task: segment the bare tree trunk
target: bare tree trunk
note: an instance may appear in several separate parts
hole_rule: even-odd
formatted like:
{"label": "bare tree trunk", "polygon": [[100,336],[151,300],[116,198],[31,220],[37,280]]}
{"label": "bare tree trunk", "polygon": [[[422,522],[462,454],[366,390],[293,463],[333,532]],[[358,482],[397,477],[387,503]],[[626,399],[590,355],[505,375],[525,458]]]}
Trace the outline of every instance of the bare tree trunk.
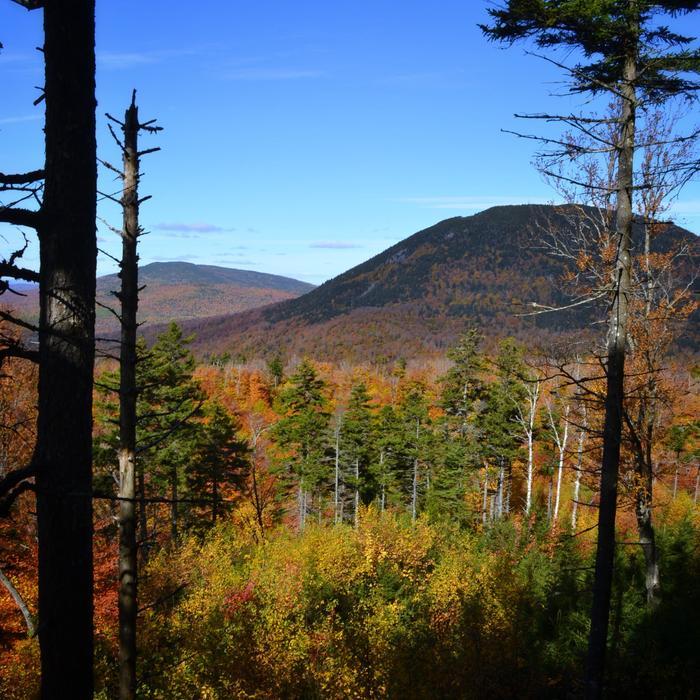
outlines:
{"label": "bare tree trunk", "polygon": [[340,474],[340,431],[341,429],[340,422],[336,425],[335,434],[335,465],[334,463],[335,470],[334,493],[334,523],[338,525],[339,517],[339,496]]}
{"label": "bare tree trunk", "polygon": [[136,688],[137,558],[136,523],[136,410],[137,396],[136,373],[136,343],[138,296],[138,267],[137,242],[139,233],[138,212],[138,185],[139,169],[138,146],[138,113],[133,93],[131,106],[126,111],[123,127],[124,137],[123,151],[124,183],[122,202],[123,214],[120,304],[121,311],[119,452],[119,592],[118,597],[119,619],[119,700],[134,700]]}
{"label": "bare tree trunk", "polygon": [[697,469],[695,485],[694,496],[694,504],[697,505],[698,501],[698,496],[700,489],[700,464],[698,464]]}
{"label": "bare tree trunk", "polygon": [[12,583],[0,568],[0,581],[12,597],[20,611],[25,621],[27,628],[28,637],[34,637],[36,632],[33,618],[25,601]]}
{"label": "bare tree trunk", "polygon": [[677,495],[678,481],[679,468],[678,467],[678,461],[676,461],[675,465],[672,496],[673,500],[675,500]]}
{"label": "bare tree trunk", "polygon": [[584,406],[584,420],[583,425],[579,433],[579,438],[577,452],[577,461],[575,471],[575,477],[573,498],[571,520],[572,531],[576,531],[577,521],[577,516],[578,504],[580,496],[580,489],[582,468],[583,456],[583,449],[586,431],[586,415]]}
{"label": "bare tree trunk", "polygon": [[560,435],[559,431],[555,424],[550,407],[548,406],[548,410],[550,422],[557,446],[559,454],[555,500],[553,515],[553,522],[557,522],[560,503],[560,499],[566,447],[568,440],[568,418],[570,407],[567,403],[565,408],[564,417],[564,427],[563,434]]}
{"label": "bare tree trunk", "polygon": [[535,380],[533,384],[526,387],[527,395],[528,415],[526,419],[518,406],[518,421],[524,429],[527,438],[528,450],[526,493],[525,516],[529,515],[532,505],[532,496],[534,469],[534,427],[541,384],[539,380]]}
{"label": "bare tree trunk", "polygon": [[[413,470],[412,490],[411,513],[413,522],[415,522],[417,515],[417,502],[418,480],[418,456],[414,459]],[[416,419],[416,450],[418,450],[418,444],[420,429],[420,423],[418,419]]]}
{"label": "bare tree trunk", "polygon": [[179,518],[178,507],[178,479],[177,468],[174,464],[171,469],[171,505],[170,513],[171,525],[171,539],[173,543],[177,543],[178,539],[178,522]]}
{"label": "bare tree trunk", "polygon": [[623,413],[624,379],[629,297],[631,289],[631,261],[633,174],[635,143],[635,125],[636,95],[634,83],[637,77],[636,54],[624,56],[623,78],[619,90],[622,102],[620,120],[620,141],[618,145],[617,192],[617,217],[616,226],[618,251],[613,281],[615,294],[611,309],[607,348],[605,410],[597,545],[590,630],[585,679],[585,696],[590,699],[602,696],[613,571],[617,493]]}
{"label": "bare tree trunk", "polygon": [[42,680],[41,697],[46,700],[64,697],[69,686],[71,699],[86,700],[93,698],[92,419],[96,249],[96,181],[94,0],[53,0],[44,4],[45,105],[46,177],[39,229],[40,259],[39,407],[35,456],[39,553],[39,632]]}
{"label": "bare tree trunk", "polygon": [[380,511],[384,512],[385,508],[386,488],[386,481],[383,470],[384,458],[384,453],[383,449],[380,453],[380,472],[382,475],[381,491],[380,502]]}
{"label": "bare tree trunk", "polygon": [[356,528],[359,523],[359,508],[360,502],[359,479],[359,460],[357,457],[355,460],[355,483],[354,504],[355,508],[354,517],[354,524]]}
{"label": "bare tree trunk", "polygon": [[483,495],[482,510],[482,524],[485,526],[487,522],[488,490],[488,466],[485,470],[484,483]]}

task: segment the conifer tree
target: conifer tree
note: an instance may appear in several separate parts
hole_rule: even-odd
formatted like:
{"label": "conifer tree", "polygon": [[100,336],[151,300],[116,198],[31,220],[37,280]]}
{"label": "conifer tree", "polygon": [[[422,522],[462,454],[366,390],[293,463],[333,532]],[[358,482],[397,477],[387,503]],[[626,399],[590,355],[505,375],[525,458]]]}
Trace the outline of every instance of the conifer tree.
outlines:
{"label": "conifer tree", "polygon": [[274,428],[274,435],[285,454],[283,461],[288,479],[296,484],[299,513],[298,522],[301,530],[304,526],[308,507],[307,500],[309,494],[317,496],[320,502],[324,488],[330,477],[330,462],[327,458],[330,416],[325,391],[325,385],[310,360],[304,359],[280,393],[278,400],[278,411],[283,417]]}
{"label": "conifer tree", "polygon": [[232,489],[241,490],[246,476],[248,463],[248,448],[245,442],[238,437],[239,426],[233,416],[217,401],[205,405],[203,412],[203,423],[197,426],[194,438],[195,443],[194,458],[186,470],[188,497],[192,499],[195,503],[189,518],[190,522],[194,520],[201,524],[216,524],[217,520],[232,509],[231,494]]}
{"label": "conifer tree", "polygon": [[495,511],[497,518],[510,513],[510,502],[512,487],[512,464],[519,451],[522,437],[518,428],[519,409],[525,400],[525,388],[522,380],[523,366],[522,358],[523,350],[513,339],[507,338],[500,343],[499,352],[495,360],[496,379],[488,385],[485,394],[485,407],[480,419],[483,450],[486,459],[496,467],[497,481]]}
{"label": "conifer tree", "polygon": [[[691,77],[700,71],[700,52],[689,48],[693,39],[674,32],[663,23],[666,17],[692,12],[700,7],[700,2],[687,0],[582,0],[508,0],[503,8],[489,9],[492,26],[482,25],[482,30],[490,39],[509,43],[530,38],[544,49],[575,49],[587,61],[570,67],[549,58],[568,72],[572,92],[606,94],[620,103],[620,115],[612,122],[616,127],[613,139],[598,145],[614,154],[616,175],[615,192],[615,220],[612,237],[616,250],[608,293],[610,301],[605,368],[606,382],[597,555],[585,687],[587,698],[598,698],[602,693],[615,542],[615,519],[622,430],[625,362],[632,281],[632,240],[633,196],[638,185],[634,179],[634,159],[638,144],[636,136],[637,114],[640,109],[661,104],[676,96],[692,97],[699,86]],[[541,117],[564,121],[584,132],[590,132],[590,126],[603,120],[572,115]]]}
{"label": "conifer tree", "polygon": [[399,471],[399,466],[404,445],[402,437],[402,423],[396,409],[391,405],[385,405],[380,409],[375,421],[376,443],[372,468],[377,487],[377,497],[379,502],[380,510],[384,511],[387,506],[396,502],[401,502]]}
{"label": "conifer tree", "polygon": [[370,503],[377,491],[374,475],[370,470],[374,448],[374,432],[373,417],[370,405],[371,398],[364,383],[360,382],[352,387],[349,403],[343,418],[343,426],[341,434],[341,449],[346,475],[346,481],[351,485],[353,492],[353,510],[356,526],[360,503]]}
{"label": "conifer tree", "polygon": [[430,443],[430,426],[426,388],[421,382],[412,382],[406,389],[399,406],[399,413],[401,422],[403,450],[398,464],[399,474],[403,492],[408,499],[409,510],[413,521],[417,518],[421,497],[426,488],[429,475],[428,468],[431,464]]}

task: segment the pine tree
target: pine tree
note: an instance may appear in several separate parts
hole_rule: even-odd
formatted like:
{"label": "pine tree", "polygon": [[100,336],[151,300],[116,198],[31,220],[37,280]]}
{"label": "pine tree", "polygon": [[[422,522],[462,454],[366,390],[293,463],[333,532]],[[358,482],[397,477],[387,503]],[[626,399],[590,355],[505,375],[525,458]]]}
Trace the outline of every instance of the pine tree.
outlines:
{"label": "pine tree", "polygon": [[239,425],[232,415],[218,402],[206,403],[203,412],[203,421],[197,428],[194,437],[195,445],[194,458],[186,470],[187,496],[196,503],[190,510],[189,523],[199,526],[216,523],[218,519],[232,510],[232,491],[241,489],[245,480],[248,464],[248,448],[246,442],[238,437]]}
{"label": "pine tree", "polygon": [[518,424],[519,408],[525,401],[525,388],[521,378],[523,370],[522,349],[513,339],[509,338],[499,343],[499,353],[495,359],[496,379],[488,385],[485,395],[485,407],[479,421],[483,437],[482,441],[484,456],[495,468],[497,476],[497,485],[495,497],[495,513],[498,518],[509,513],[512,488],[512,463],[518,455],[521,442],[521,437]]}
{"label": "pine tree", "polygon": [[370,404],[371,398],[364,383],[359,383],[352,387],[351,394],[347,409],[344,414],[340,445],[346,480],[353,490],[353,511],[356,526],[360,503],[371,503],[377,492],[377,484],[370,468],[374,447],[375,434],[373,417]]}
{"label": "pine tree", "polygon": [[419,382],[412,382],[406,388],[398,407],[401,424],[401,436],[402,448],[397,465],[399,478],[404,496],[408,501],[408,505],[412,520],[416,520],[421,504],[421,498],[429,485],[430,471],[432,464],[431,445],[431,428],[428,410],[428,402],[425,386]]}
{"label": "pine tree", "polygon": [[[299,513],[298,523],[301,530],[304,526],[308,507],[307,501],[309,494],[321,501],[325,487],[330,480],[330,461],[327,457],[330,417],[325,391],[325,385],[310,360],[305,359],[299,366],[279,395],[277,410],[283,417],[274,428],[273,433],[279,445],[286,454],[282,461],[286,472],[285,477],[296,485]],[[319,518],[322,510],[319,502]]]}
{"label": "pine tree", "polygon": [[[638,110],[662,104],[676,95],[691,99],[699,85],[690,78],[700,71],[700,51],[688,48],[694,39],[672,32],[663,22],[665,17],[688,13],[700,8],[699,1],[681,0],[508,0],[504,7],[488,10],[494,24],[480,27],[490,39],[511,43],[532,37],[540,48],[572,50],[588,61],[569,68],[558,62],[567,72],[573,93],[606,94],[620,104],[620,114],[614,121],[568,115],[561,117],[543,116],[573,125],[584,133],[590,133],[592,124],[610,123],[615,127],[612,139],[596,144],[613,154],[616,174],[613,239],[616,252],[607,292],[610,303],[605,369],[606,381],[598,536],[590,637],[585,684],[587,697],[598,698],[602,693],[615,544],[615,523],[623,414],[625,363],[628,336],[629,308],[632,292],[632,226],[635,191],[639,186],[634,177],[634,158],[638,146],[636,131]],[[559,141],[570,159],[581,155]]]}

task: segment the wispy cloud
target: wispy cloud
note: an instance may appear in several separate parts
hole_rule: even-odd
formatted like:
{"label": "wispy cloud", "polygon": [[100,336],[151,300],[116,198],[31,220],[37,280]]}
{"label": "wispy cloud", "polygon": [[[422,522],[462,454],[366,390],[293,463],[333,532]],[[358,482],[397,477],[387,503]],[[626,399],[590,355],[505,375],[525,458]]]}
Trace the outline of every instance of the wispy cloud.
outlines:
{"label": "wispy cloud", "polygon": [[226,71],[221,74],[222,79],[244,81],[281,81],[311,79],[323,77],[326,73],[320,70],[267,67],[251,67],[247,68],[239,68]]}
{"label": "wispy cloud", "polygon": [[185,254],[177,256],[148,256],[148,259],[153,262],[188,262],[200,259],[201,256],[194,254]]}
{"label": "wispy cloud", "polygon": [[152,228],[156,230],[183,233],[201,234],[206,233],[219,233],[235,231],[235,228],[227,227],[223,227],[212,224],[200,222],[195,223],[173,222],[170,223],[164,222],[163,223],[155,224]]}
{"label": "wispy cloud", "polygon": [[255,261],[241,258],[231,257],[225,256],[217,259],[217,263],[224,263],[228,265],[254,266],[259,264]]}
{"label": "wispy cloud", "polygon": [[329,249],[355,249],[363,247],[358,244],[350,242],[340,241],[317,241],[319,242],[314,242],[309,245],[310,248]]}
{"label": "wispy cloud", "polygon": [[155,64],[178,57],[195,55],[197,52],[193,49],[174,49],[172,50],[136,51],[128,52],[114,52],[108,51],[98,52],[96,58],[98,67],[109,70],[119,70],[130,69],[141,66]]}
{"label": "wispy cloud", "polygon": [[512,196],[502,195],[480,195],[478,196],[445,196],[423,197],[406,197],[394,199],[396,202],[412,204],[431,209],[442,209],[459,210],[480,211],[494,206],[522,204],[542,204],[549,201],[542,197],[516,195]]}
{"label": "wispy cloud", "polygon": [[26,115],[10,117],[0,118],[0,125],[3,125],[37,121],[43,118],[43,114],[32,114],[30,115]]}

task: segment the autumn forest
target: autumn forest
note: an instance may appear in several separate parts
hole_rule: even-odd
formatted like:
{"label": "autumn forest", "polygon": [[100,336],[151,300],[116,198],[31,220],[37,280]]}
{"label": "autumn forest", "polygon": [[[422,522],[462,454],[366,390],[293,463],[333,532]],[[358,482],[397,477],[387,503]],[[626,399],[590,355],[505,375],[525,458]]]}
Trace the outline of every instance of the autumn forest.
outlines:
{"label": "autumn forest", "polygon": [[[113,149],[108,161],[95,148],[95,2],[12,0],[44,18],[45,164],[31,172],[0,174],[0,223],[21,231],[21,243],[0,258],[0,697],[49,699],[432,698],[696,697],[700,684],[700,383],[699,237],[671,221],[673,199],[700,171],[699,131],[677,105],[695,106],[700,57],[696,42],[663,24],[699,11],[700,2],[510,0],[488,10],[482,41],[533,46],[561,71],[571,93],[586,95],[586,111],[531,115],[524,138],[536,141],[535,169],[555,190],[558,204],[493,207],[472,216],[449,218],[406,238],[318,287],[281,276],[171,262],[139,266],[145,161],[169,146],[158,121],[140,117],[137,93],[107,116]],[[97,277],[98,167],[117,179],[120,222],[109,224],[122,243],[118,274]],[[41,253],[36,270],[22,260],[34,239]],[[575,52],[576,61],[560,64],[556,49]]]}

